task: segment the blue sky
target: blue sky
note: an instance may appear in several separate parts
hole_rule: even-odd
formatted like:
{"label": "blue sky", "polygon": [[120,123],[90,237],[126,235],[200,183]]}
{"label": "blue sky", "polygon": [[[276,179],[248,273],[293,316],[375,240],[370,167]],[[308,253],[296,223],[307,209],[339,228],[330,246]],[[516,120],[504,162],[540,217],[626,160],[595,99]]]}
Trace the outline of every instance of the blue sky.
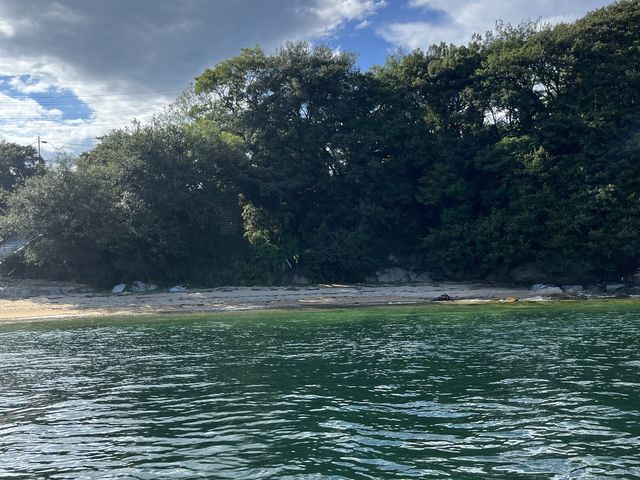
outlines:
{"label": "blue sky", "polygon": [[358,63],[361,69],[365,70],[376,64],[383,64],[388,54],[393,52],[402,47],[407,50],[408,46],[385,40],[381,34],[380,29],[389,24],[401,24],[419,21],[434,25],[439,25],[447,21],[447,13],[434,8],[418,8],[410,6],[409,2],[391,1],[383,4],[368,19],[357,21],[352,21],[338,29],[334,34],[325,39],[327,43],[333,47],[358,53]]}
{"label": "blue sky", "polygon": [[473,33],[490,30],[498,19],[517,24],[528,18],[554,23],[573,20],[596,8],[609,4],[610,0],[260,0],[58,0],[1,0],[0,5],[0,139],[31,145],[39,135],[47,140],[43,152],[48,159],[62,152],[78,153],[95,144],[96,138],[113,128],[127,125],[134,118],[144,121],[167,105],[205,68],[236,54],[244,47],[259,45],[270,51],[287,41],[306,40],[357,53],[362,70],[384,62],[387,55],[399,48],[407,50],[440,42],[460,43],[468,40]]}
{"label": "blue sky", "polygon": [[[61,121],[77,119],[85,119],[91,117],[91,108],[77,97],[71,90],[65,89],[51,88],[47,87],[44,91],[36,88],[35,91],[29,91],[29,86],[37,86],[39,81],[28,74],[14,76],[0,76],[0,91],[10,97],[17,98],[26,96],[33,100],[42,106],[49,109],[58,109],[61,114],[54,116]],[[20,117],[5,117],[3,114],[3,118],[15,119]],[[25,86],[21,88],[16,85]]]}

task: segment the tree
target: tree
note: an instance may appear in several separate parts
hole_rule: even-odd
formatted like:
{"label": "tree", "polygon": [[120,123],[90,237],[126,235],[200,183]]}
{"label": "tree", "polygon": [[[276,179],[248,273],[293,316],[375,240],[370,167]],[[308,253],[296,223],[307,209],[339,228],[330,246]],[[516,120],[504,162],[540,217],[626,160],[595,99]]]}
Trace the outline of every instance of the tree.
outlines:
{"label": "tree", "polygon": [[29,178],[35,175],[42,173],[44,169],[44,163],[41,157],[37,153],[36,149],[31,146],[22,146],[17,144],[4,141],[0,141],[0,212],[5,206],[6,196],[16,188],[21,185]]}
{"label": "tree", "polygon": [[[386,80],[357,70],[354,54],[338,53],[326,47],[312,47],[305,43],[292,43],[267,57],[261,49],[245,49],[241,55],[205,71],[196,81],[196,89],[204,98],[199,108],[193,109],[197,118],[207,118],[245,139],[249,164],[238,183],[246,198],[248,212],[264,212],[246,223],[248,238],[263,238],[266,231],[277,231],[278,235],[270,235],[269,250],[282,264],[296,266],[316,279],[358,280],[373,270],[391,251],[406,250],[405,245],[416,244],[415,226],[420,220],[420,205],[415,201],[416,177],[411,165],[415,138],[407,121],[410,105]],[[257,218],[266,219],[264,224],[256,223]]]}
{"label": "tree", "polygon": [[[107,271],[113,280],[138,276],[211,284],[237,281],[278,283],[297,272],[321,281],[357,281],[387,265],[390,254],[414,268],[425,267],[442,277],[508,279],[513,268],[534,262],[552,281],[614,279],[634,271],[640,261],[640,120],[640,3],[636,0],[622,0],[570,24],[546,25],[528,21],[519,26],[499,25],[495,32],[473,37],[467,45],[434,45],[423,51],[392,54],[384,65],[362,73],[356,66],[354,55],[294,42],[269,55],[255,47],[204,71],[160,122],[109,133],[94,150],[33,180],[10,167],[11,220],[33,240],[26,257],[36,263],[49,262],[51,267],[70,265],[65,274],[80,276]],[[242,218],[244,238],[224,227]],[[76,258],[69,258],[68,244],[77,250]]]}
{"label": "tree", "polygon": [[31,241],[26,253],[26,260],[59,278],[71,278],[102,285],[139,278],[166,281],[190,281],[197,284],[231,283],[234,279],[232,264],[243,251],[231,249],[240,226],[234,226],[238,195],[221,176],[219,170],[242,155],[234,138],[211,131],[204,135],[201,129],[150,124],[126,130],[116,130],[105,136],[97,147],[72,162],[53,167],[43,176],[28,181],[10,199],[10,222],[14,230],[24,233]]}

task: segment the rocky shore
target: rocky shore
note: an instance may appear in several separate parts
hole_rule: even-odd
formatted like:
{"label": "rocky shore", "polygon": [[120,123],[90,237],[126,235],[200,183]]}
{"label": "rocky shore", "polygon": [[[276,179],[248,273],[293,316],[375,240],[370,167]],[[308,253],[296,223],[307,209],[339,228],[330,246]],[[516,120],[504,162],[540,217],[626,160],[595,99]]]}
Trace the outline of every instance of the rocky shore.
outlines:
{"label": "rocky shore", "polygon": [[198,290],[178,288],[149,292],[135,292],[126,287],[119,293],[97,293],[78,285],[35,282],[27,283],[0,286],[0,322],[31,320],[69,317],[234,311],[285,308],[347,306],[400,305],[422,304],[434,302],[477,303],[496,301],[540,301],[557,299],[602,298],[621,296],[639,297],[640,291],[635,287],[621,284],[585,287],[576,285],[558,286],[539,284],[529,288],[521,288],[482,283],[454,282],[402,285],[325,285],[297,287],[228,287]]}

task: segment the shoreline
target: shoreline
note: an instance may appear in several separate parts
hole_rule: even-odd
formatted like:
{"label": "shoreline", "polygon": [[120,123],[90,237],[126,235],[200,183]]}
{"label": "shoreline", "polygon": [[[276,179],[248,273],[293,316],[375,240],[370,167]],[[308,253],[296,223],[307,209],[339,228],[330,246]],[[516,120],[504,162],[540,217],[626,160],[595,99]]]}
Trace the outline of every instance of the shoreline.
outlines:
{"label": "shoreline", "polygon": [[[114,294],[86,293],[60,293],[13,299],[0,297],[0,323],[7,323],[85,317],[99,317],[204,313],[245,312],[283,309],[369,307],[377,306],[445,304],[474,304],[568,300],[581,300],[578,296],[541,296],[527,289],[487,284],[462,282],[445,282],[434,284],[396,285],[391,286],[351,285],[326,285],[299,287],[223,287],[210,289],[192,290],[176,293],[161,292]],[[438,296],[447,294],[453,301],[437,301]],[[593,299],[616,298],[612,296],[598,296]]]}

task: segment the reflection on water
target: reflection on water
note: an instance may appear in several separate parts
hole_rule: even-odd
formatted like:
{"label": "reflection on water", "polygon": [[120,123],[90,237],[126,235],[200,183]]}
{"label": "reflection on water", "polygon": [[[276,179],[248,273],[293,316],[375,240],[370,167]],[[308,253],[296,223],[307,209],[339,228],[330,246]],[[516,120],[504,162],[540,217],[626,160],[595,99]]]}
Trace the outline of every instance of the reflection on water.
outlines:
{"label": "reflection on water", "polygon": [[549,309],[472,311],[467,308],[462,316],[456,309],[431,312],[372,310],[366,315],[341,312],[339,321],[332,320],[332,312],[319,314],[287,313],[284,318],[215,318],[57,323],[0,327],[0,478],[139,478],[556,478],[640,478],[640,309],[620,309],[574,312]]}

